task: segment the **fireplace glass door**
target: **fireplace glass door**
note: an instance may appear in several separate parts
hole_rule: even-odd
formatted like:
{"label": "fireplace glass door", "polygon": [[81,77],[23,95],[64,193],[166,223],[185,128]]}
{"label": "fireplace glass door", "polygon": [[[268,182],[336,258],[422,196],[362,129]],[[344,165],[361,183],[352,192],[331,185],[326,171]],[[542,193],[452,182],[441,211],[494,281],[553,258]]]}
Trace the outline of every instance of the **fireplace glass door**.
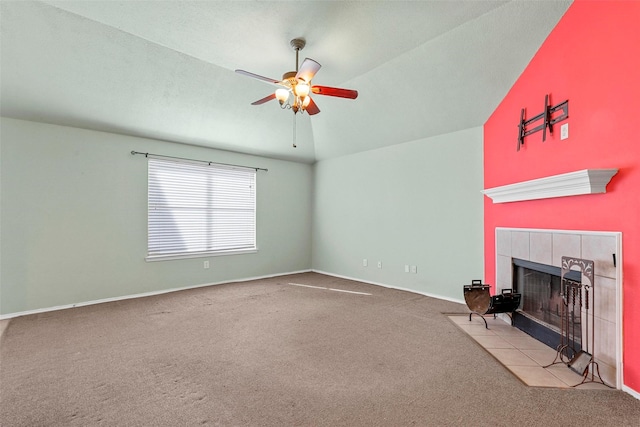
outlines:
{"label": "fireplace glass door", "polygon": [[[571,296],[563,297],[561,284],[560,269],[556,267],[514,259],[514,290],[522,295],[521,304],[513,319],[515,326],[555,349],[560,344],[560,332],[562,325],[563,304],[571,319],[569,325],[573,339],[571,346],[576,351],[580,349],[581,325],[581,320],[579,305],[572,304]],[[572,272],[571,280],[579,282],[581,278],[577,272]]]}

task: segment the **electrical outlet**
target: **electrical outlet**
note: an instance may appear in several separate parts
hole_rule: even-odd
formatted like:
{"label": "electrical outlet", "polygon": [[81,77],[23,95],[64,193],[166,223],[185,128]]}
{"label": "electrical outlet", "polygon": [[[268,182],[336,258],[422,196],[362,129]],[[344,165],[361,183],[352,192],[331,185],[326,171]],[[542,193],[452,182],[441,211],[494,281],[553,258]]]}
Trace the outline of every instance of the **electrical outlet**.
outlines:
{"label": "electrical outlet", "polygon": [[380,261],[378,261],[377,266],[380,270],[382,267],[382,262]]}
{"label": "electrical outlet", "polygon": [[210,265],[208,260],[206,261],[204,261],[204,269],[209,269]]}
{"label": "electrical outlet", "polygon": [[413,265],[412,267],[411,265],[411,273],[416,274],[417,272],[417,266]]}
{"label": "electrical outlet", "polygon": [[563,140],[568,138],[569,134],[569,130],[568,123],[564,123],[566,124],[561,125],[560,129],[561,131],[560,139]]}
{"label": "electrical outlet", "polygon": [[410,269],[409,271],[409,265],[405,265],[404,268],[405,273],[409,273]]}
{"label": "electrical outlet", "polygon": [[367,259],[363,259],[363,263],[362,263],[364,267],[367,267],[368,265],[368,261]]}

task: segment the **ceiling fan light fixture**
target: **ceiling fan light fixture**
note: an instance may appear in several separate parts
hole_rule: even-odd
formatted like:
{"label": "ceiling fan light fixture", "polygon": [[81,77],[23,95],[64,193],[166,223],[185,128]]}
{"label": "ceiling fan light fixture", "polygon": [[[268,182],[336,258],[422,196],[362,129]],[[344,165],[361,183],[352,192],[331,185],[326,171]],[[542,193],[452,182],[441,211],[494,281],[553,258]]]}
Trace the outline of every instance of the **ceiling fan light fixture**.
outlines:
{"label": "ceiling fan light fixture", "polygon": [[310,104],[311,100],[311,97],[307,96],[306,96],[303,101],[302,104],[302,109],[305,110],[306,110],[306,107]]}
{"label": "ceiling fan light fixture", "polygon": [[305,82],[298,82],[294,87],[295,94],[303,100],[307,97],[310,91],[310,85]]}
{"label": "ceiling fan light fixture", "polygon": [[287,102],[289,98],[289,90],[284,88],[280,88],[275,91],[275,96],[277,100],[278,100],[281,106]]}

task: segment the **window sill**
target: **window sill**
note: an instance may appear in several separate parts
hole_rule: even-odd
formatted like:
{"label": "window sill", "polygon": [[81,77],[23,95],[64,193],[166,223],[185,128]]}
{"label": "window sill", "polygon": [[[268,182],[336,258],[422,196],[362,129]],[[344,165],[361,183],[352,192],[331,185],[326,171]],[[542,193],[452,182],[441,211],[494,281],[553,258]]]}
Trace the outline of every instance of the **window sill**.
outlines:
{"label": "window sill", "polygon": [[258,252],[258,248],[252,248],[250,249],[229,250],[223,251],[207,252],[203,252],[184,254],[165,255],[153,256],[148,256],[144,258],[148,262],[165,261],[185,259],[200,258],[204,258],[222,256],[256,253]]}

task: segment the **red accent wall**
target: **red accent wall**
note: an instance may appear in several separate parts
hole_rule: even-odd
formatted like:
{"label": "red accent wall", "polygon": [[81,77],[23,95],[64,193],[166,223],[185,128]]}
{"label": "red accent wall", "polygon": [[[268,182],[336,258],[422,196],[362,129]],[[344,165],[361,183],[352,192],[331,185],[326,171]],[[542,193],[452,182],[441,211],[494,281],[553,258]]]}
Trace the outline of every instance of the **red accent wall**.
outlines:
{"label": "red accent wall", "polygon": [[[599,168],[619,168],[607,188],[608,193],[500,204],[494,204],[485,196],[485,279],[487,283],[495,284],[495,227],[502,227],[610,231],[623,231],[623,384],[640,394],[640,1],[577,1],[570,7],[496,110],[484,125],[484,187],[488,188],[577,170]],[[528,118],[543,111],[545,94],[550,94],[551,106],[569,99],[569,119],[555,126],[553,134],[543,144],[541,132],[526,137],[524,146],[517,152],[518,125],[521,108],[526,108]],[[561,141],[559,126],[569,122],[569,138]]]}

